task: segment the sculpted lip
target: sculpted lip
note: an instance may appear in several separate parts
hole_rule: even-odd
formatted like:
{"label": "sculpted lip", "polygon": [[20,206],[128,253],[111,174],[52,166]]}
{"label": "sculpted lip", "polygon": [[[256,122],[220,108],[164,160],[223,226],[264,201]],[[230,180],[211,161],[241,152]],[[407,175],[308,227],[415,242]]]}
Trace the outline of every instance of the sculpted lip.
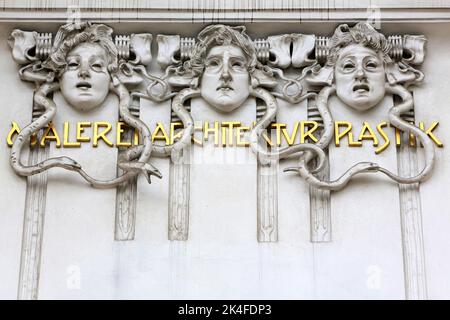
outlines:
{"label": "sculpted lip", "polygon": [[76,84],[76,88],[82,89],[83,90],[87,90],[93,87],[92,86],[89,82],[81,81],[83,82],[80,82]]}
{"label": "sculpted lip", "polygon": [[217,91],[222,90],[228,90],[233,91],[234,89],[230,86],[226,84],[222,84],[224,85],[221,85],[216,89]]}
{"label": "sculpted lip", "polygon": [[370,90],[369,86],[367,84],[361,83],[363,84],[357,84],[353,86],[353,92],[358,92],[360,93],[365,92],[369,92]]}

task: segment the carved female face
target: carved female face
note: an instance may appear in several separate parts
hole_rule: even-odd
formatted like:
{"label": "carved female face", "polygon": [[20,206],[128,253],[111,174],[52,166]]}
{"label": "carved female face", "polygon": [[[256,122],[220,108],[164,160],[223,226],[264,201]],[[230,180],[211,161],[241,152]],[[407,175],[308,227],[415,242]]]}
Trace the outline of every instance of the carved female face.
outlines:
{"label": "carved female face", "polygon": [[341,50],[335,65],[335,80],[337,96],[345,103],[349,106],[360,111],[368,110],[376,105],[382,100],[385,95],[385,70],[383,61],[379,55],[372,49],[359,44],[351,44]]}
{"label": "carved female face", "polygon": [[201,96],[212,106],[224,112],[229,112],[237,108],[242,105],[249,95],[249,90],[250,76],[247,67],[247,60],[242,50],[238,47],[234,45],[214,46],[208,53],[205,60],[205,69],[201,81]]}
{"label": "carved female face", "polygon": [[101,105],[108,94],[111,79],[108,70],[108,59],[107,52],[99,44],[93,43],[81,43],[69,52],[66,58],[67,67],[62,76],[60,82],[62,95],[71,106],[80,111],[89,111]]}

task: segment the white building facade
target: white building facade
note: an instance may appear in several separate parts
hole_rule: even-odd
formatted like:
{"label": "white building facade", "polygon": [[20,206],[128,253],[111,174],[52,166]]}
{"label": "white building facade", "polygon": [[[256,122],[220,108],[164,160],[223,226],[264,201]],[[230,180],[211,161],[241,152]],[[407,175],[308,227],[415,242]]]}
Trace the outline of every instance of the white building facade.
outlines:
{"label": "white building facade", "polygon": [[[0,299],[450,299],[449,249],[450,214],[447,185],[450,178],[449,129],[450,107],[450,2],[398,1],[395,5],[385,1],[319,1],[309,6],[297,1],[261,1],[237,4],[230,1],[103,1],[93,5],[86,1],[4,1],[0,1],[1,102],[0,203]],[[370,38],[382,47],[363,42],[350,47],[348,62],[342,53],[359,34],[382,35],[384,39]],[[313,163],[306,164],[305,150],[324,159],[322,171],[312,175]],[[134,144],[136,131],[142,148],[127,158],[128,143]],[[416,146],[410,146],[406,133],[396,133],[395,127],[416,134]],[[178,135],[171,145],[171,123],[183,123],[185,131],[172,127]],[[273,144],[272,155],[258,149],[268,140]],[[72,90],[67,88],[71,71],[79,77]],[[38,147],[30,147],[30,136],[36,131]],[[286,157],[283,151],[296,146],[300,149]],[[352,73],[362,73],[351,80],[339,80]],[[108,94],[93,100],[103,86]],[[334,33],[345,23],[342,39]],[[128,124],[132,129],[117,127],[118,121]],[[312,128],[317,141],[306,134]],[[266,134],[255,129],[270,127]],[[356,81],[344,92],[349,81]],[[46,129],[51,122],[55,131]],[[329,132],[329,140],[320,139]],[[206,44],[213,37],[215,45]]]}

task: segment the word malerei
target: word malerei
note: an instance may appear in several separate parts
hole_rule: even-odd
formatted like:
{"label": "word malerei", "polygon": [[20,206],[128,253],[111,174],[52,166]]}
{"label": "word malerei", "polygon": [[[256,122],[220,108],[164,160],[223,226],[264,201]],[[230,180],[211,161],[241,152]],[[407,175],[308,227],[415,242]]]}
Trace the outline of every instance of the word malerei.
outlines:
{"label": "word malerei", "polygon": [[[139,132],[122,122],[118,122],[114,125],[109,122],[79,122],[74,125],[65,121],[60,131],[51,122],[39,136],[33,135],[30,142],[32,146],[38,145],[44,147],[49,143],[53,142],[57,148],[78,148],[87,143],[97,148],[100,142],[110,147],[130,147],[140,144]],[[378,154],[385,150],[391,143],[388,129],[395,133],[395,145],[399,146],[401,142],[401,131],[385,121],[375,125],[364,122],[360,130],[355,130],[353,124],[347,121],[334,121],[334,144],[338,147],[342,146],[342,141],[347,140],[346,145],[352,147],[362,147],[365,140],[375,148],[375,153]],[[249,126],[237,121],[217,122],[210,122],[196,123],[192,142],[197,145],[203,145],[205,141],[214,141],[214,145],[220,147],[232,146],[241,147],[250,147],[250,132],[256,123]],[[291,129],[285,123],[271,123],[270,132],[265,132],[262,136],[269,147],[318,142],[322,125],[315,121],[296,121]],[[179,121],[168,125],[158,122],[152,132],[152,141],[162,141],[167,145],[171,145],[181,137],[183,126]],[[443,147],[443,143],[433,132],[440,123],[434,120],[427,128],[423,122],[419,122],[419,128],[439,147]],[[7,146],[12,146],[14,138],[22,130],[16,122],[12,122],[12,126],[7,137]],[[411,134],[409,141],[411,146],[416,146],[416,138]]]}

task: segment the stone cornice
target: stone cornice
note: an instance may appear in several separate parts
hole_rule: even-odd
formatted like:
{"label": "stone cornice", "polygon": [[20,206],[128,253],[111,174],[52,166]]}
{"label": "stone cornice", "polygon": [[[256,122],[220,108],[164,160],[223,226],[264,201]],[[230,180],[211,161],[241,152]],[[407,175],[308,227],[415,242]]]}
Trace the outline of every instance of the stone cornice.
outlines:
{"label": "stone cornice", "polygon": [[144,1],[131,0],[127,1],[108,0],[104,1],[84,1],[52,0],[40,1],[32,0],[24,1],[0,0],[0,21],[48,21],[63,22],[67,20],[67,7],[76,5],[80,9],[82,19],[107,22],[127,21],[132,22],[163,22],[167,21],[176,22],[268,22],[273,21],[296,22],[317,22],[330,21],[337,22],[353,20],[365,20],[368,16],[367,8],[371,5],[380,8],[380,21],[387,22],[441,22],[450,20],[450,1],[420,1],[402,0],[393,2],[384,0],[374,1],[316,1],[312,3],[305,3],[298,0],[274,0],[216,1],[198,0],[184,1],[178,0],[164,1],[160,0]]}

